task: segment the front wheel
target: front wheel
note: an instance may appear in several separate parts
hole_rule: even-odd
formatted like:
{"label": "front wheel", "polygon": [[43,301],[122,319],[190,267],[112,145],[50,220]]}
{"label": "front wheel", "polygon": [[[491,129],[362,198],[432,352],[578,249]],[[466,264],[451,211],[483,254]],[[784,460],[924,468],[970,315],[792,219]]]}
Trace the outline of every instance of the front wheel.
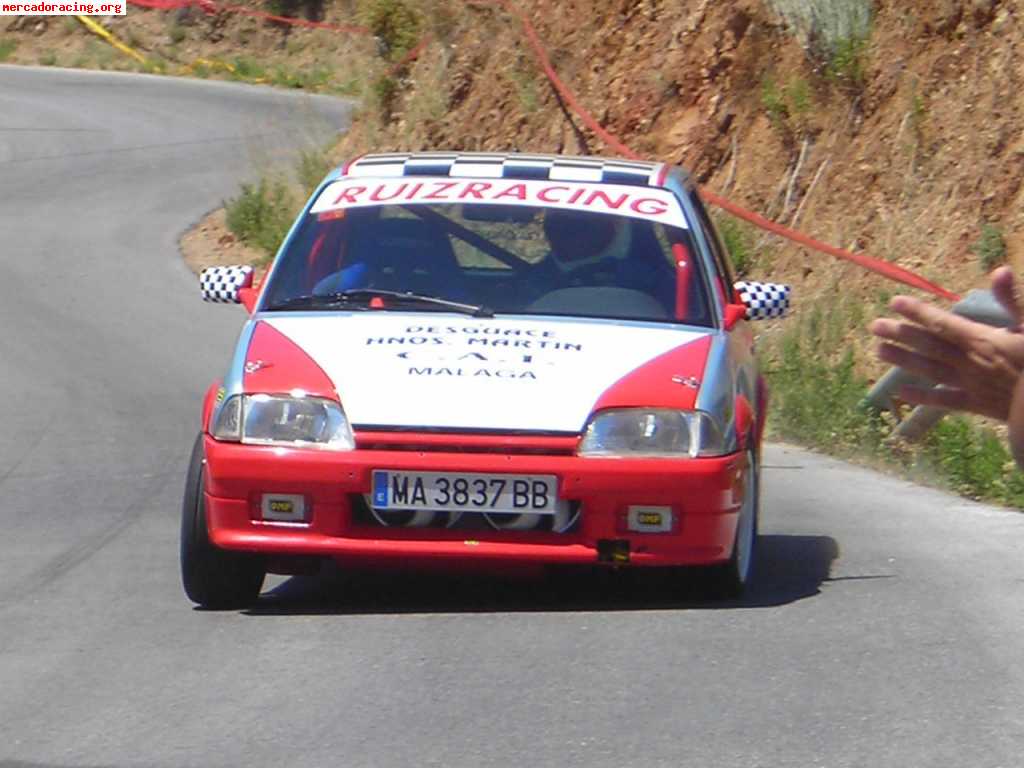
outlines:
{"label": "front wheel", "polygon": [[194,445],[186,480],[182,511],[180,547],[180,561],[183,585],[188,598],[203,607],[226,609],[247,607],[258,598],[265,576],[264,563],[259,556],[220,549],[210,543],[207,526],[204,487],[205,464],[202,433]]}
{"label": "front wheel", "polygon": [[751,581],[758,536],[758,522],[760,502],[760,467],[758,455],[752,438],[749,438],[746,453],[748,467],[742,503],[731,558],[725,563],[709,568],[707,573],[711,595],[725,598],[737,598],[741,596]]}

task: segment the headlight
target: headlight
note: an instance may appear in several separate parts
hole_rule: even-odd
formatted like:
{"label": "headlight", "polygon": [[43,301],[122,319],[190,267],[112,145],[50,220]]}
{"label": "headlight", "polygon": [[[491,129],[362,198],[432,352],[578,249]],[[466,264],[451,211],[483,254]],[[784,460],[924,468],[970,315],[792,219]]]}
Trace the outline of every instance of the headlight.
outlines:
{"label": "headlight", "polygon": [[578,454],[586,456],[625,457],[691,457],[724,455],[725,449],[722,431],[708,413],[697,411],[681,411],[662,409],[638,409],[607,410],[594,416],[588,426],[578,449]]}
{"label": "headlight", "polygon": [[215,439],[253,444],[276,445],[344,450],[352,450],[355,446],[351,428],[339,404],[323,398],[257,394],[233,396],[222,406],[212,433]]}

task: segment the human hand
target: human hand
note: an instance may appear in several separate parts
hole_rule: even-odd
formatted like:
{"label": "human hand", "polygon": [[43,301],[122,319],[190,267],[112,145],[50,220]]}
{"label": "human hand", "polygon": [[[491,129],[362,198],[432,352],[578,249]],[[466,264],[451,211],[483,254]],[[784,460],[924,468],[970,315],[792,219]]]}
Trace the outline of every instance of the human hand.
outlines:
{"label": "human hand", "polygon": [[890,309],[911,322],[889,319],[877,319],[870,326],[870,332],[884,340],[878,349],[879,359],[935,382],[939,388],[903,387],[898,395],[908,403],[966,411],[1006,421],[1009,416],[1015,388],[1024,370],[1024,311],[1015,296],[1013,272],[1004,266],[992,273],[992,289],[996,298],[1015,322],[1010,328],[998,328],[970,320],[911,297],[897,296],[890,302]]}

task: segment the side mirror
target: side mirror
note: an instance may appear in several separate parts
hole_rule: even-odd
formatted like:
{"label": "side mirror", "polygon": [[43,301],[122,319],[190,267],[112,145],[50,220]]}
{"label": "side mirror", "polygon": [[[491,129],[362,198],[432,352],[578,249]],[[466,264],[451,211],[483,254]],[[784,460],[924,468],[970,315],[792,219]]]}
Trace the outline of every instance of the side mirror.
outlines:
{"label": "side mirror", "polygon": [[746,320],[758,320],[780,318],[787,314],[790,307],[790,295],[791,289],[789,285],[748,281],[739,281],[734,284],[734,288],[746,310]]}
{"label": "side mirror", "polygon": [[200,286],[204,301],[219,303],[242,303],[244,291],[252,289],[254,271],[251,266],[241,265],[237,266],[217,266],[204,269],[200,275]]}

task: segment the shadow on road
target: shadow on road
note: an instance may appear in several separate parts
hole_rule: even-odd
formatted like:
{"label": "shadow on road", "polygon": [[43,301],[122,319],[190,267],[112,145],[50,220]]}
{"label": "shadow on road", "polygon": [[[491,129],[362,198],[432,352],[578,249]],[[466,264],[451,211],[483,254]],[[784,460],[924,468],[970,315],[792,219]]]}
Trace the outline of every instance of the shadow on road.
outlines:
{"label": "shadow on road", "polygon": [[461,573],[386,572],[348,571],[328,565],[317,575],[294,577],[265,593],[247,615],[445,613],[612,611],[675,609],[736,609],[778,606],[816,595],[829,576],[831,564],[838,554],[837,542],[826,536],[766,535],[761,537],[756,580],[742,600],[709,600],[699,570],[676,572],[595,569],[555,571],[532,575],[489,575]]}

